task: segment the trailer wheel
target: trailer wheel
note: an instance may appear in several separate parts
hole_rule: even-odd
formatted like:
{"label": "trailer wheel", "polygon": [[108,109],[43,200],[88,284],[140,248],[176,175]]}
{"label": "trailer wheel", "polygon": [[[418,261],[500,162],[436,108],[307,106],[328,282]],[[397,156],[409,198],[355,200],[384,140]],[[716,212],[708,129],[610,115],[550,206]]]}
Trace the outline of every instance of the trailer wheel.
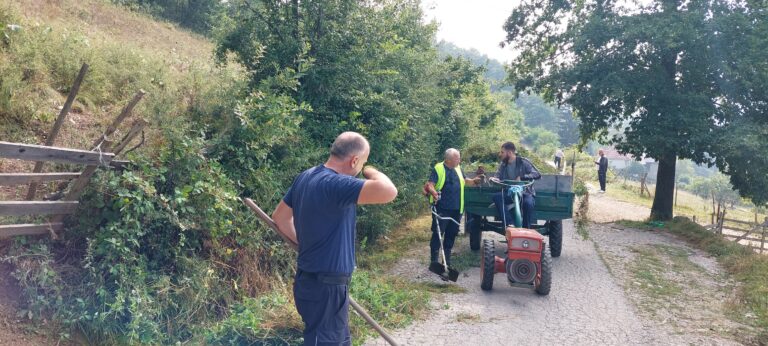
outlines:
{"label": "trailer wheel", "polygon": [[465,221],[465,227],[464,232],[469,235],[470,250],[475,251],[480,250],[482,232],[480,228],[480,216],[476,215],[468,214]]}
{"label": "trailer wheel", "polygon": [[548,233],[549,239],[549,247],[551,251],[551,257],[560,257],[562,249],[563,233],[562,224],[562,220],[552,220],[547,222]]}

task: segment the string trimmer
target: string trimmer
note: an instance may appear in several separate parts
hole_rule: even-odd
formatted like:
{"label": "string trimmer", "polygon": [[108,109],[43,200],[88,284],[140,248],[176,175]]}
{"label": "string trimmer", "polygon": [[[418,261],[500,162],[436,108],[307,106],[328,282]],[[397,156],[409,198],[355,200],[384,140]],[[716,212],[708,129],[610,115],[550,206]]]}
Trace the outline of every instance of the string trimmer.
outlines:
{"label": "string trimmer", "polygon": [[[242,198],[241,200],[268,226],[277,232],[290,247],[298,251],[298,244],[296,243],[279,229],[274,221],[252,200],[248,198]],[[391,345],[396,346],[398,345],[396,341],[369,315],[365,309],[361,306],[349,295],[349,303],[357,314],[359,315]]]}
{"label": "string trimmer", "polygon": [[431,213],[436,219],[435,221],[437,234],[440,241],[440,259],[442,262],[442,266],[438,263],[430,263],[429,270],[438,275],[445,281],[449,280],[455,282],[457,281],[459,274],[458,270],[448,267],[443,244],[443,235],[440,228],[440,222],[442,221],[449,220],[459,226],[460,224],[452,218],[448,217],[443,217],[438,214],[434,205],[430,203]]}

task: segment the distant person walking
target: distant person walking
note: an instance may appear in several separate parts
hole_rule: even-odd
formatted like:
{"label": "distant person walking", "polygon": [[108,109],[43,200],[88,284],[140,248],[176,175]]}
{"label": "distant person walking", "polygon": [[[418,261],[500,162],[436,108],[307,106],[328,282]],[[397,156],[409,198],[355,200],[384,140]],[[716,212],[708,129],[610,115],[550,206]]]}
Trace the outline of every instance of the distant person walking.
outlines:
{"label": "distant person walking", "polygon": [[608,167],[608,160],[605,156],[604,150],[599,149],[598,153],[600,158],[594,163],[598,165],[598,177],[600,185],[600,192],[605,194],[606,188],[606,178]]}
{"label": "distant person walking", "polygon": [[562,150],[558,148],[555,154],[554,161],[556,167],[558,171],[558,174],[561,170],[562,168],[564,154]]}

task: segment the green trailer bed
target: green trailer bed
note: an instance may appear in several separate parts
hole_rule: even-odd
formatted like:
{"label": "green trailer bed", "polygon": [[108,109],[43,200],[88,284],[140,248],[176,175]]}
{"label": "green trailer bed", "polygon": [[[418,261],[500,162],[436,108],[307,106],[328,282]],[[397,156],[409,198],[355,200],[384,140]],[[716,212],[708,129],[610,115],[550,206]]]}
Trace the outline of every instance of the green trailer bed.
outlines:
{"label": "green trailer bed", "polygon": [[[542,179],[536,180],[533,186],[536,192],[535,201],[535,216],[538,221],[545,222],[535,227],[541,234],[550,236],[550,246],[553,257],[558,257],[560,253],[560,248],[562,241],[562,220],[572,218],[574,197],[572,176],[562,175],[542,175]],[[470,245],[473,250],[479,250],[481,239],[482,231],[494,231],[503,235],[504,231],[497,210],[493,203],[492,196],[502,190],[499,185],[486,184],[482,186],[473,187],[465,186],[465,211],[467,215],[467,221],[465,225],[465,231],[470,237]]]}

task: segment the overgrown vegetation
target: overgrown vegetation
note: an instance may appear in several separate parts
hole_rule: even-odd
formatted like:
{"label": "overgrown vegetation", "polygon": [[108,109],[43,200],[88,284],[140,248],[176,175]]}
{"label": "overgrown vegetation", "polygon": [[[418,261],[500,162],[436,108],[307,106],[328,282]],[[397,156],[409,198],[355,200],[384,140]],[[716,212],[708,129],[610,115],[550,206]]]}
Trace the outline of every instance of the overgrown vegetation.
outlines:
{"label": "overgrown vegetation", "polygon": [[[250,196],[267,211],[275,205],[297,173],[324,160],[331,140],[342,130],[356,130],[369,137],[374,151],[369,159],[396,182],[401,195],[393,205],[360,208],[358,234],[367,248],[374,246],[390,230],[416,214],[422,202],[418,192],[430,168],[447,146],[467,149],[474,161],[494,161],[501,140],[518,140],[521,115],[508,100],[495,97],[482,77],[483,70],[459,58],[440,59],[433,45],[434,26],[422,24],[417,1],[389,0],[372,3],[345,1],[321,3],[256,1],[227,1],[228,19],[217,28],[218,62],[205,58],[211,51],[192,56],[154,52],[125,36],[95,35],[85,27],[54,21],[41,25],[19,16],[14,5],[0,5],[0,121],[3,140],[38,142],[38,133],[45,133],[82,62],[91,65],[74,108],[89,125],[62,131],[78,134],[61,137],[60,145],[84,148],[138,88],[148,93],[135,112],[153,122],[145,145],[129,157],[135,165],[123,172],[99,172],[81,202],[81,210],[58,240],[17,240],[1,258],[16,268],[13,274],[24,291],[24,314],[28,319],[52,321],[62,338],[83,338],[93,344],[171,344],[179,342],[222,344],[300,342],[300,323],[292,306],[290,286],[295,257],[239,203],[238,196]],[[405,325],[427,308],[429,293],[454,289],[449,286],[419,285],[375,274],[381,265],[363,256],[350,290],[381,324],[391,328]],[[88,4],[117,16],[124,12],[114,5],[93,0]],[[371,332],[353,317],[355,343]],[[86,5],[78,18],[91,18]],[[138,27],[147,24],[133,15]]]}

